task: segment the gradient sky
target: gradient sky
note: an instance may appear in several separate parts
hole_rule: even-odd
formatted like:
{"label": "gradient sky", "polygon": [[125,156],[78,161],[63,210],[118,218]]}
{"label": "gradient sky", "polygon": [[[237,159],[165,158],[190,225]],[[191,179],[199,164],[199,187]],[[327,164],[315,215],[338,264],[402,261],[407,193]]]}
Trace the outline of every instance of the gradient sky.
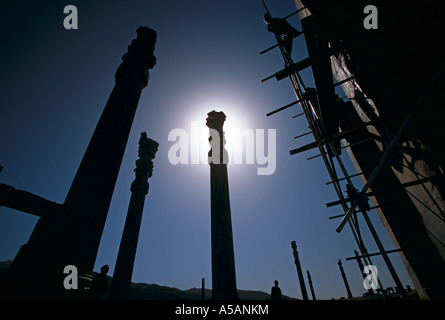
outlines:
{"label": "gradient sky", "polygon": [[[321,158],[305,160],[317,151],[291,156],[288,151],[314,140],[309,136],[294,141],[294,136],[307,132],[309,127],[303,117],[292,119],[302,109],[297,105],[267,118],[265,114],[296,99],[288,79],[278,82],[274,79],[261,84],[261,79],[281,69],[284,64],[277,49],[262,55],[258,53],[275,43],[263,20],[264,9],[260,0],[157,1],[153,0],[103,1],[67,1],[2,1],[0,13],[2,47],[0,65],[0,165],[4,166],[0,182],[62,204],[114,84],[114,73],[140,25],[146,25],[158,31],[156,50],[157,64],[150,72],[150,82],[142,94],[115,189],[94,270],[108,263],[112,275],[128,206],[140,132],[144,131],[160,144],[154,163],[154,170],[146,200],[133,276],[133,282],[153,283],[184,289],[201,286],[201,278],[206,278],[206,287],[211,288],[210,205],[209,165],[204,164],[172,165],[168,160],[168,150],[175,143],[167,140],[169,132],[178,127],[190,132],[191,121],[205,122],[206,113],[213,110],[224,111],[227,116],[226,125],[240,129],[277,129],[277,166],[274,175],[257,176],[257,164],[229,164],[228,169],[238,289],[269,291],[277,279],[284,295],[301,298],[290,242],[296,240],[304,273],[310,270],[317,297],[322,300],[347,296],[337,264],[341,258],[354,296],[361,296],[365,291],[356,261],[345,261],[357,247],[348,227],[340,235],[334,231],[340,221],[327,218],[341,213],[341,207],[326,208],[325,203],[337,200],[333,185],[324,185],[329,179]],[[28,214],[0,207],[0,261],[12,259],[29,237],[38,218]],[[65,30],[63,8],[69,4],[77,6],[79,14],[79,30]],[[269,8],[273,16],[282,17],[296,10],[292,0],[269,1]],[[374,211],[369,214],[387,250],[395,248]],[[382,258],[373,257],[384,286],[394,286]],[[391,258],[404,285],[413,286],[397,254],[391,254]],[[307,56],[303,36],[294,41],[293,60],[298,61]],[[369,253],[378,251],[362,220],[362,228]],[[351,175],[356,173],[345,151],[342,156]],[[299,18],[295,16],[287,20],[301,31]],[[313,81],[308,69],[303,75],[309,86]],[[358,188],[361,184],[359,178],[354,178]]]}

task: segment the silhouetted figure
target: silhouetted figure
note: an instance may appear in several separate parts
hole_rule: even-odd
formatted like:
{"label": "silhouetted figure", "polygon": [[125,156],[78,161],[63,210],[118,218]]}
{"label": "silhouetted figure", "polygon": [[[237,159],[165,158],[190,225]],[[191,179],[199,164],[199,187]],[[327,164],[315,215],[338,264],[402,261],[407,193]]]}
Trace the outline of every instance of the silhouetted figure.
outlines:
{"label": "silhouetted figure", "polygon": [[267,25],[268,31],[275,33],[279,36],[283,36],[282,43],[284,47],[289,58],[291,54],[292,50],[293,39],[303,33],[297,30],[288,23],[285,19],[277,18],[272,18],[267,12],[264,16],[264,20]]}
{"label": "silhouetted figure", "polygon": [[100,274],[97,274],[94,278],[91,285],[91,299],[98,300],[102,300],[104,297],[108,289],[108,280],[106,275],[109,270],[109,265],[105,265],[101,267]]}
{"label": "silhouetted figure", "polygon": [[275,285],[271,290],[271,299],[274,300],[282,300],[282,294],[281,290],[278,285],[278,281],[276,280],[274,281]]}

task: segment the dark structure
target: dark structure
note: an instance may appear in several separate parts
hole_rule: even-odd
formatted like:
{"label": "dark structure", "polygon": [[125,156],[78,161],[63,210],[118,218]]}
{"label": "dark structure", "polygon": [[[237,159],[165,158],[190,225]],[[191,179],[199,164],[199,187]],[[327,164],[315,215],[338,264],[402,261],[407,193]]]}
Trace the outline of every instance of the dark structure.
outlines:
{"label": "dark structure", "polygon": [[302,271],[296,244],[296,242],[292,240],[291,245],[293,251],[294,261],[297,269],[297,273],[300,285],[303,300],[309,300],[306,288]]}
{"label": "dark structure", "polygon": [[312,297],[312,300],[316,300],[316,297],[311,277],[309,270],[307,270],[307,274],[308,280],[309,285]]}
{"label": "dark structure", "polygon": [[210,111],[206,120],[206,124],[210,129],[210,136],[209,140],[211,147],[208,160],[210,168],[211,208],[211,237],[212,259],[212,299],[218,300],[225,299],[238,299],[236,283],[236,278],[233,241],[230,204],[229,190],[227,169],[228,155],[224,147],[225,141],[223,127],[226,117],[223,112]]}
{"label": "dark structure", "polygon": [[140,228],[146,195],[148,194],[149,188],[148,178],[152,177],[153,169],[153,163],[159,144],[155,141],[148,138],[144,131],[140,136],[138,153],[140,158],[136,162],[135,175],[135,179],[131,185],[131,197],[121,241],[110,290],[109,299],[128,299],[130,287]]}
{"label": "dark structure", "polygon": [[17,297],[62,298],[69,294],[63,288],[63,268],[67,265],[73,265],[77,267],[79,274],[91,272],[94,266],[97,252],[119,170],[142,89],[147,86],[149,77],[148,70],[154,67],[156,60],[153,54],[157,37],[156,32],[148,27],[138,27],[137,32],[137,39],[133,40],[116,73],[115,85],[103,112],[63,205],[57,210],[51,210],[41,216],[27,244],[22,247],[2,280],[1,287],[2,295],[11,298]]}
{"label": "dark structure", "polygon": [[202,278],[201,293],[201,300],[204,301],[205,299],[205,278]]}
{"label": "dark structure", "polygon": [[342,266],[342,263],[340,259],[338,260],[338,264],[343,281],[345,285],[348,297],[350,300],[353,297],[350,289],[348,281],[346,277],[346,275]]}
{"label": "dark structure", "polygon": [[109,265],[105,265],[100,268],[100,273],[95,275],[91,283],[89,292],[88,293],[88,299],[93,300],[103,300],[108,291],[108,278],[107,274],[109,270]]}
{"label": "dark structure", "polygon": [[[333,103],[331,108],[342,121],[330,121],[331,127],[340,128],[342,132],[357,130],[354,134],[345,136],[345,144],[351,145],[348,151],[364,184],[370,184],[371,200],[396,247],[402,249],[399,253],[420,297],[424,299],[443,299],[445,295],[445,215],[445,156],[442,139],[438,137],[437,129],[443,126],[444,111],[442,107],[445,96],[442,89],[445,85],[444,61],[440,41],[436,36],[443,33],[442,14],[445,8],[444,2],[410,0],[406,1],[350,1],[341,0],[322,3],[316,1],[302,0],[307,9],[299,14],[313,26],[316,37],[325,39],[325,50],[328,43],[338,49],[329,59],[332,72],[350,101]],[[373,4],[378,10],[378,30],[364,30],[364,6]],[[379,171],[375,172],[386,152],[393,147]],[[401,283],[394,278],[398,291],[404,294]]]}
{"label": "dark structure", "polygon": [[[396,289],[403,297],[407,295],[388,254],[398,252],[421,299],[443,299],[445,295],[445,185],[445,155],[442,138],[437,133],[442,126],[445,113],[444,107],[445,67],[439,34],[444,32],[442,15],[445,10],[445,2],[410,0],[406,1],[360,0],[294,0],[297,10],[283,19],[299,14],[308,54],[303,60],[295,62],[286,53],[279,34],[275,34],[286,67],[264,80],[288,78],[298,100],[267,114],[269,116],[297,104],[301,106],[303,112],[293,117],[305,116],[315,141],[289,151],[292,155],[314,149],[318,150],[330,177],[330,182],[335,189],[339,200],[326,205],[340,208],[344,213],[331,218],[343,218],[336,230],[340,233],[346,225],[350,228],[366,265],[371,264],[367,250],[360,233],[359,218],[363,218],[376,244],[386,266],[394,281]],[[383,246],[368,214],[378,214],[398,251],[387,251]],[[305,85],[298,72],[311,68],[315,91]],[[357,171],[349,173],[340,157],[345,148]],[[367,29],[368,5],[372,5],[377,29]],[[342,87],[345,97],[336,96],[335,87]],[[353,184],[360,185],[354,178],[360,178],[364,188],[357,189]],[[261,53],[270,51],[272,47]]]}
{"label": "dark structure", "polygon": [[0,205],[20,211],[29,213],[40,217],[46,215],[58,212],[62,207],[61,205],[55,202],[50,201],[39,196],[23,190],[18,190],[11,186],[4,184],[0,183]]}

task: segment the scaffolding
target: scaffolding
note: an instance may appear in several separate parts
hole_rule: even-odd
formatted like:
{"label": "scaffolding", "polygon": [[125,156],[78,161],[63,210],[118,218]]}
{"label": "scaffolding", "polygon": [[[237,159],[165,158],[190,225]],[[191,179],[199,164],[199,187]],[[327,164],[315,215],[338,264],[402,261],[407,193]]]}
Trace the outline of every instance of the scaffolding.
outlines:
{"label": "scaffolding", "polygon": [[[359,127],[340,132],[336,124],[335,105],[343,99],[335,95],[334,87],[355,79],[354,74],[335,83],[331,67],[331,57],[342,50],[347,42],[353,41],[364,35],[365,31],[354,35],[343,44],[331,47],[326,39],[322,39],[315,31],[312,17],[305,7],[297,2],[297,10],[283,18],[283,21],[299,13],[303,13],[304,18],[301,23],[309,57],[295,63],[283,45],[284,40],[280,34],[272,31],[275,37],[276,44],[260,52],[261,55],[278,47],[286,67],[260,81],[264,82],[274,78],[279,81],[287,77],[290,81],[297,100],[268,113],[268,117],[293,106],[299,104],[303,111],[292,118],[304,116],[311,130],[293,138],[297,139],[312,134],[315,141],[290,151],[291,155],[297,154],[317,148],[320,154],[309,158],[321,157],[330,177],[328,184],[332,184],[339,200],[326,204],[328,207],[340,205],[344,213],[330,218],[343,218],[335,231],[341,232],[345,226],[349,226],[361,254],[347,259],[355,259],[361,264],[362,258],[366,265],[372,265],[371,256],[381,255],[395,283],[397,290],[402,296],[406,298],[406,292],[393,265],[387,254],[401,251],[400,247],[394,250],[386,251],[367,213],[378,206],[370,207],[368,203],[369,197],[373,196],[373,192],[368,192],[373,182],[393,150],[397,145],[406,128],[426,96],[443,70],[443,65],[421,96],[397,133],[394,137],[362,189],[357,191],[351,178],[361,175],[363,173],[349,174],[340,156],[342,149],[371,140],[373,137],[363,139],[352,144],[340,147],[340,141],[346,137],[350,137],[363,128],[376,125],[386,121],[386,117],[380,117],[364,123]],[[359,212],[362,216],[380,252],[369,254],[363,241],[358,218]],[[311,68],[315,88],[307,87],[300,75],[301,70]],[[346,198],[340,182],[346,181]],[[264,1],[262,0],[266,13],[271,15],[269,10]],[[339,177],[335,164],[339,167],[343,177]]]}

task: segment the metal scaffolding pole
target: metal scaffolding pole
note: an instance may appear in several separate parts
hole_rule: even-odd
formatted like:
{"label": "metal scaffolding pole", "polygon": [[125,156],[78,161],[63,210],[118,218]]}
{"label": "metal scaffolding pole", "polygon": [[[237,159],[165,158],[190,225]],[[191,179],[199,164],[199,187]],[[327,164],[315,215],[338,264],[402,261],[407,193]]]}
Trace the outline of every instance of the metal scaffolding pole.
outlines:
{"label": "metal scaffolding pole", "polygon": [[[353,202],[353,208],[348,207],[342,193],[335,167],[331,157],[326,155],[323,145],[327,145],[326,146],[336,160],[348,184],[355,189],[352,181],[340,157],[334,144],[330,138],[322,120],[321,115],[317,114],[317,110],[312,104],[310,100],[305,99],[301,86],[306,91],[303,80],[300,76],[298,71],[287,72],[295,93],[302,108],[315,139],[315,143],[319,149],[322,158],[343,208],[345,215],[341,224],[341,229],[348,222],[355,239],[363,256],[365,255],[364,245],[358,230],[354,230],[354,223],[358,228],[358,220],[352,218],[352,214],[357,206],[357,201]],[[365,210],[363,214],[365,220],[391,274],[401,294],[404,296],[405,291],[391,262],[385,252],[386,252]],[[292,70],[293,61],[289,55],[284,50],[280,36],[276,32],[274,34],[287,70]],[[261,0],[268,14],[271,14],[263,0]],[[347,81],[353,80],[354,77],[349,77]],[[306,29],[302,27],[306,38]],[[276,110],[276,112],[283,110],[283,108]],[[336,229],[339,232],[340,227]],[[313,65],[314,61],[310,63]]]}

